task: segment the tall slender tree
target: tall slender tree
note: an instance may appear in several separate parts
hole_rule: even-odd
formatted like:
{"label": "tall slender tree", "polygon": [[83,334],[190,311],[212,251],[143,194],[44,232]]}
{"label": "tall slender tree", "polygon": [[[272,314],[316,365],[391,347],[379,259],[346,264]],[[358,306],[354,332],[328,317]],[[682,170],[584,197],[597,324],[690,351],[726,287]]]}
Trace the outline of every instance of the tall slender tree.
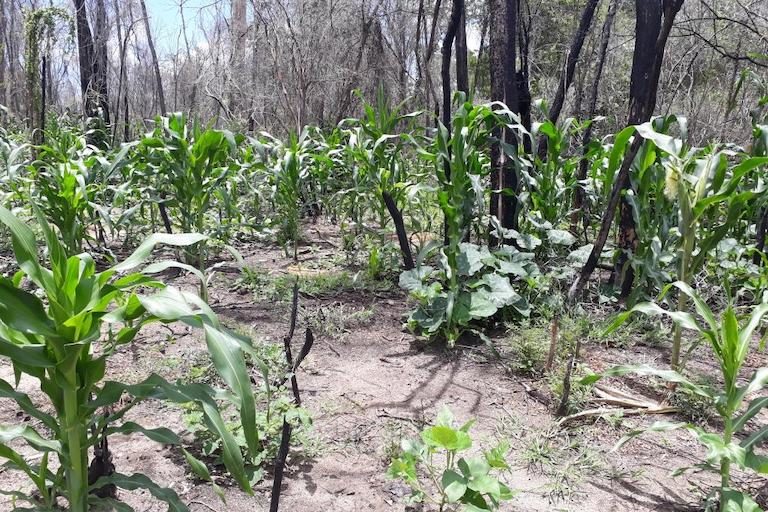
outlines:
{"label": "tall slender tree", "polygon": [[[164,115],[168,112],[167,108],[158,58],[153,39],[148,15],[145,0],[139,0],[147,39],[147,43],[150,51],[155,78],[155,83],[157,91],[160,113]],[[76,0],[81,2],[84,0]]]}
{"label": "tall slender tree", "polygon": [[601,0],[587,0],[584,8],[577,28],[567,54],[565,66],[561,77],[559,81],[558,88],[549,111],[549,118],[553,123],[557,122],[563,107],[566,94],[573,80],[583,45],[589,32],[595,12]]}
{"label": "tall slender tree", "polygon": [[[628,125],[640,124],[649,120],[655,108],[658,86],[667,42],[673,26],[675,17],[682,7],[684,0],[636,0],[636,39],[631,76]],[[619,244],[620,256],[617,260],[616,272],[623,275],[621,282],[621,297],[625,298],[630,292],[634,277],[630,262],[630,256],[636,249],[637,242],[634,222],[630,205],[626,199],[626,195],[631,185],[630,172],[634,160],[642,144],[642,138],[637,135],[629,148],[614,181],[613,189],[603,215],[600,229],[592,250],[580,273],[569,290],[569,297],[572,301],[582,290],[597,265],[601,254],[607,240],[616,210],[620,202],[622,203],[619,227]]]}
{"label": "tall slender tree", "polygon": [[[88,19],[87,9],[85,0],[74,0],[80,74],[80,84],[85,114],[89,117],[100,117],[109,122],[109,112],[106,77],[106,68],[102,69],[101,64],[97,58],[94,41]],[[106,50],[103,57],[106,59]],[[104,2],[98,2],[103,6]]]}

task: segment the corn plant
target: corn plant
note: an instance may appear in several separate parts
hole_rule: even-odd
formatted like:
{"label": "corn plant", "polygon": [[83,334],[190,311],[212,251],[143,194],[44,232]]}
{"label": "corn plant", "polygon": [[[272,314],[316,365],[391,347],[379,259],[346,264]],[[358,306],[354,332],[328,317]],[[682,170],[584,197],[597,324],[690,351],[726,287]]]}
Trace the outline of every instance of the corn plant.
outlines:
{"label": "corn plant", "polygon": [[20,203],[29,197],[29,181],[22,178],[27,162],[29,148],[29,144],[16,144],[10,137],[6,137],[4,132],[0,130],[0,205],[9,205],[12,203]]}
{"label": "corn plant", "polygon": [[[420,150],[422,157],[433,165],[439,182],[438,199],[446,224],[446,242],[439,250],[439,269],[418,264],[416,269],[403,273],[400,280],[401,286],[413,293],[420,301],[419,307],[410,315],[409,322],[413,328],[431,336],[443,336],[449,345],[453,345],[472,320],[491,317],[500,309],[511,306],[522,315],[528,314],[527,304],[512,287],[508,274],[521,276],[529,271],[521,266],[520,253],[504,250],[493,256],[487,249],[464,242],[473,226],[479,225],[485,196],[483,180],[491,170],[484,152],[490,140],[493,128],[506,121],[501,114],[493,111],[491,106],[475,106],[467,102],[461,102],[453,117],[452,132],[440,124],[432,148]],[[436,243],[426,246],[419,258],[419,264],[429,252],[438,248]]]}
{"label": "corn plant", "polygon": [[[151,398],[182,404],[196,403],[204,412],[206,425],[221,440],[224,464],[243,490],[251,490],[240,448],[224,422],[218,401],[227,394],[203,384],[169,383],[156,374],[133,386],[104,379],[108,360],[118,348],[132,342],[144,326],[157,322],[168,323],[180,321],[203,330],[214,365],[231,393],[225,400],[239,411],[250,455],[262,451],[255,427],[255,403],[243,354],[252,351],[250,342],[226,331],[206,304],[196,296],[164,285],[142,273],[126,273],[141,265],[158,243],[187,247],[201,241],[202,234],[152,235],[127,260],[99,273],[91,256],[85,253],[70,255],[37,209],[36,216],[44,236],[48,266],[38,256],[38,243],[32,230],[8,210],[0,206],[0,222],[10,230],[19,271],[10,279],[0,277],[0,355],[12,365],[17,385],[22,376],[36,379],[48,403],[39,405],[9,383],[0,378],[0,396],[13,400],[19,408],[34,419],[37,426],[0,426],[0,457],[6,460],[5,468],[24,472],[36,489],[31,496],[18,490],[9,492],[14,500],[31,502],[34,510],[59,510],[59,497],[66,499],[69,511],[82,512],[103,501],[96,491],[110,485],[129,490],[144,488],[158,498],[169,503],[169,510],[187,511],[174,491],[159,487],[144,475],[105,474],[95,482],[89,480],[88,452],[110,434],[140,434],[164,444],[181,446],[181,438],[168,428],[147,429],[124,417],[135,405]],[[42,456],[36,464],[12,447],[22,441]],[[184,452],[194,472],[209,479],[207,468],[190,454]],[[131,398],[126,403],[120,399],[126,394]]]}
{"label": "corn plant", "polygon": [[505,459],[509,446],[503,443],[479,457],[466,458],[459,455],[472,447],[472,441],[469,431],[474,421],[469,422],[457,428],[450,410],[444,407],[437,416],[435,424],[422,430],[419,440],[403,440],[401,445],[402,453],[392,461],[388,471],[389,477],[401,479],[413,489],[412,500],[419,502],[425,501],[437,506],[440,512],[460,506],[462,511],[471,512],[498,510],[501,502],[512,499],[514,493],[492,473],[510,469]]}
{"label": "corn plant", "polygon": [[[183,114],[175,114],[170,117],[157,118],[155,131],[142,139],[138,147],[141,165],[149,167],[149,172],[140,174],[153,176],[157,190],[155,196],[161,208],[172,207],[182,232],[192,232],[210,235],[214,229],[208,217],[216,195],[230,177],[231,157],[237,148],[238,140],[231,132],[211,129],[203,130],[196,125],[190,130]],[[207,244],[202,241],[195,246],[195,254],[188,257],[200,271],[205,271],[207,260]],[[171,226],[167,224],[166,229],[170,230]]]}
{"label": "corn plant", "polygon": [[[414,260],[403,216],[403,210],[409,197],[408,192],[420,181],[418,175],[409,172],[410,168],[403,155],[407,143],[415,141],[412,132],[396,133],[399,128],[419,116],[422,112],[415,112],[404,114],[400,112],[405,102],[393,107],[389,105],[382,89],[378,90],[376,106],[364,103],[365,116],[358,120],[345,120],[339,125],[347,128],[347,142],[343,149],[348,163],[354,170],[352,174],[353,186],[346,191],[355,205],[367,200],[377,214],[382,229],[386,226],[388,219],[392,219],[402,255],[404,269],[409,270],[414,267]],[[362,219],[359,215],[358,221],[362,224]]]}
{"label": "corn plant", "polygon": [[298,244],[301,236],[300,229],[300,218],[302,202],[307,195],[307,188],[311,179],[311,168],[314,151],[314,142],[311,137],[309,129],[305,128],[299,136],[291,134],[288,142],[284,145],[274,140],[273,150],[277,153],[270,169],[270,181],[272,188],[272,198],[277,216],[276,223],[278,230],[278,241],[284,248],[286,256],[291,255],[294,261],[298,261]]}
{"label": "corn plant", "polygon": [[622,366],[613,368],[600,375],[587,376],[582,382],[591,383],[603,377],[630,374],[656,376],[682,387],[697,395],[712,400],[722,423],[722,430],[717,432],[708,431],[697,425],[686,423],[657,422],[649,428],[631,432],[620,441],[616,449],[637,435],[649,431],[665,431],[681,428],[689,429],[708,450],[706,460],[697,466],[720,472],[720,512],[755,511],[760,510],[752,499],[731,488],[731,471],[733,467],[768,475],[768,458],[754,451],[768,438],[768,428],[764,425],[750,432],[749,425],[768,405],[768,398],[756,395],[768,384],[768,368],[759,368],[744,385],[740,385],[743,369],[753,341],[753,335],[768,311],[768,303],[764,302],[754,307],[746,320],[740,322],[731,301],[718,319],[705,302],[687,283],[679,281],[663,289],[662,296],[674,287],[694,303],[698,317],[683,311],[669,311],[653,303],[642,303],[617,317],[605,332],[612,332],[628,319],[634,311],[650,315],[665,315],[671,318],[678,327],[697,332],[706,340],[719,367],[723,385],[718,389],[693,383],[675,371],[654,369],[646,366]]}
{"label": "corn plant", "polygon": [[[578,135],[586,125],[582,125],[572,118],[568,118],[559,126],[549,121],[534,124],[532,140],[536,141],[539,135],[546,137],[546,159],[539,158],[537,149],[533,149],[534,161],[532,167],[522,166],[520,170],[524,178],[523,182],[527,191],[523,197],[530,206],[530,210],[537,213],[539,218],[556,225],[565,219],[572,202],[571,196],[577,185],[577,171],[581,159],[586,157],[580,154],[569,154],[570,140]],[[595,154],[590,154],[588,158],[596,158]]]}
{"label": "corn plant", "polygon": [[[730,230],[736,225],[747,203],[755,197],[755,192],[739,190],[743,177],[759,166],[768,163],[768,158],[745,158],[732,169],[728,164],[729,152],[715,148],[700,150],[687,148],[683,142],[668,135],[656,132],[650,122],[637,127],[638,134],[653,143],[663,153],[662,162],[666,170],[666,186],[665,193],[668,199],[676,202],[679,208],[678,223],[679,240],[677,250],[678,271],[676,279],[690,285],[693,278],[703,267],[710,253]],[[676,324],[671,357],[671,364],[674,369],[679,369],[681,349],[681,326]],[[687,311],[687,294],[678,294],[677,311],[682,312]]]}

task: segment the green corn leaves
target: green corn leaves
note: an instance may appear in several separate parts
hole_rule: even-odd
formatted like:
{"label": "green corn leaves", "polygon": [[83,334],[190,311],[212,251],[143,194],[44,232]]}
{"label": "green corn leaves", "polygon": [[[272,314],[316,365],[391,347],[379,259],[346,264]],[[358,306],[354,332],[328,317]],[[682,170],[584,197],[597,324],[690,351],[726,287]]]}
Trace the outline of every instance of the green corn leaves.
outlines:
{"label": "green corn leaves", "polygon": [[[38,258],[37,242],[31,230],[6,209],[0,207],[0,221],[10,230],[20,272],[12,279],[0,278],[0,354],[12,363],[18,380],[24,373],[37,378],[54,411],[51,415],[36,407],[26,394],[18,392],[8,383],[0,380],[0,397],[13,399],[20,408],[46,425],[50,432],[44,436],[30,427],[0,427],[0,455],[34,482],[50,507],[60,495],[66,497],[73,512],[83,512],[97,499],[87,494],[87,449],[97,443],[100,433],[142,434],[155,441],[171,445],[181,445],[179,437],[167,428],[146,429],[135,422],[122,422],[123,413],[103,416],[102,409],[117,403],[125,393],[138,400],[157,399],[183,404],[195,403],[202,409],[205,425],[221,440],[223,462],[239,485],[247,491],[251,490],[240,446],[227,427],[220,402],[224,397],[239,412],[250,458],[261,451],[256,425],[256,406],[244,357],[245,352],[252,352],[249,341],[226,331],[208,306],[198,296],[165,286],[143,274],[122,274],[143,265],[158,244],[186,247],[206,240],[203,234],[153,235],[126,260],[102,272],[97,272],[93,259],[86,254],[67,257],[67,248],[60,243],[41,214],[38,218],[45,237],[50,268]],[[232,393],[224,393],[202,384],[169,383],[156,375],[133,386],[112,382],[102,383],[107,359],[118,345],[130,342],[142,327],[150,323],[181,321],[203,330],[214,365]],[[125,489],[145,488],[157,498],[167,502],[170,510],[187,510],[174,492],[161,488],[142,475],[127,476],[116,474],[96,483],[94,489],[110,483]],[[43,469],[39,472],[7,444],[18,439],[40,452],[54,452],[66,465],[63,479],[53,478]],[[22,287],[22,275],[38,289],[33,293]],[[101,340],[105,326],[118,333],[116,337]],[[164,262],[147,267],[152,272],[174,263]],[[89,428],[98,423],[103,428],[95,430]]]}
{"label": "green corn leaves", "polygon": [[[623,366],[610,369],[600,375],[592,375],[583,379],[583,383],[591,383],[603,377],[630,374],[654,376],[683,387],[699,395],[713,399],[723,424],[722,432],[708,432],[693,424],[659,422],[648,428],[632,431],[619,442],[615,450],[634,437],[648,431],[666,431],[683,427],[692,432],[707,449],[706,463],[710,467],[717,467],[721,476],[720,511],[759,510],[750,498],[730,488],[730,473],[732,464],[744,469],[768,475],[768,460],[754,451],[768,435],[768,426],[759,429],[741,441],[736,438],[759,413],[768,406],[768,397],[755,396],[768,384],[768,368],[761,368],[756,371],[746,385],[738,385],[753,339],[753,333],[768,313],[768,302],[753,307],[747,320],[741,322],[730,302],[718,319],[703,299],[687,283],[677,282],[663,289],[662,296],[673,286],[682,294],[691,300],[701,321],[689,313],[669,311],[653,303],[642,303],[622,314],[609,326],[606,332],[610,332],[626,321],[632,313],[637,312],[653,315],[667,315],[680,327],[697,332],[707,341],[720,368],[723,385],[720,389],[699,386],[691,382],[676,371],[654,369],[647,366]],[[748,399],[752,399],[747,405],[743,403]]]}

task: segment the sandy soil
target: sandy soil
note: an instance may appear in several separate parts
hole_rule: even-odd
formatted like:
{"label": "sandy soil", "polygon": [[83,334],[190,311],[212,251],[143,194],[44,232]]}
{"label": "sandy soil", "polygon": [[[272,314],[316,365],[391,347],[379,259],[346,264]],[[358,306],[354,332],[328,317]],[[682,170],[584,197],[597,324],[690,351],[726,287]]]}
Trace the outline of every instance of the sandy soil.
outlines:
{"label": "sandy soil", "polygon": [[[371,317],[339,338],[320,335],[297,377],[304,403],[314,419],[313,449],[295,449],[291,454],[282,494],[281,510],[292,512],[334,511],[339,512],[420,510],[406,505],[407,487],[386,477],[386,467],[401,437],[416,435],[418,427],[431,420],[442,405],[449,406],[460,421],[476,418],[472,433],[478,444],[489,448],[499,438],[509,439],[513,447],[508,458],[514,467],[503,478],[519,494],[501,510],[595,512],[688,510],[701,494],[698,490],[716,482],[709,474],[672,478],[671,470],[694,463],[703,453],[695,441],[684,433],[654,434],[639,438],[615,454],[608,451],[631,428],[649,424],[658,418],[632,417],[618,421],[600,420],[557,430],[551,409],[532,397],[525,386],[547,392],[545,384],[508,372],[503,364],[481,347],[469,347],[448,351],[422,344],[401,329],[402,317],[408,307],[404,294],[395,289],[384,292],[350,292],[324,297],[302,297],[301,327],[313,310],[348,304],[350,310],[373,309]],[[226,504],[222,503],[207,484],[195,481],[174,451],[141,437],[111,436],[110,443],[116,467],[123,473],[141,472],[176,491],[194,512],[268,510],[270,474],[260,486],[252,498],[231,486],[225,486]],[[147,331],[133,346],[122,349],[110,362],[110,376],[134,382],[156,371],[167,378],[184,376],[195,362],[205,357],[205,345],[198,333],[178,326]],[[232,291],[233,276],[223,274],[215,281],[210,302],[229,326],[250,329],[266,342],[279,343],[287,326],[288,308],[273,301]],[[582,359],[595,371],[625,361],[664,363],[665,349],[636,345],[623,349],[586,345]],[[167,426],[181,432],[184,428],[180,409],[156,403],[144,403],[130,413],[146,427]],[[247,265],[277,273],[290,271],[290,264],[275,247],[252,247],[247,254]],[[326,234],[314,232],[314,250],[302,255],[304,268],[330,261],[335,251]],[[143,492],[122,492],[121,498],[140,512],[159,511],[167,508]],[[0,400],[0,425],[28,421],[9,400]],[[28,487],[18,474],[0,470],[0,489],[8,491]],[[654,399],[658,389],[649,389],[643,381],[626,379],[619,385]],[[692,361],[697,372],[710,373],[713,369],[701,349]],[[19,386],[38,400],[42,399],[33,381],[24,379]],[[754,368],[768,364],[765,355],[757,355],[749,362]],[[1,362],[0,377],[13,381],[9,365]],[[9,501],[0,501],[0,511],[11,510]],[[765,412],[755,422],[760,425],[768,422]],[[538,447],[543,455],[537,458],[528,455]],[[177,284],[189,283],[180,277]]]}

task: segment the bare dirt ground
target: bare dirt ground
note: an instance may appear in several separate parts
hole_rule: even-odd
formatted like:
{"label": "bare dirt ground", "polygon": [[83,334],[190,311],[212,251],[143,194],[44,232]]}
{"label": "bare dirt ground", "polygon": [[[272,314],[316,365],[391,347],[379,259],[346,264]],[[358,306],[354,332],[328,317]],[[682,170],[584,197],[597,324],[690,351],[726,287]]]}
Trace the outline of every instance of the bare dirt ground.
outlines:
{"label": "bare dirt ground", "polygon": [[[604,418],[563,429],[556,428],[552,410],[526,393],[526,386],[548,392],[540,382],[512,373],[482,346],[460,348],[450,351],[424,344],[402,330],[402,318],[408,307],[405,295],[395,287],[388,291],[351,291],[301,299],[301,328],[320,310],[369,311],[367,317],[336,337],[319,333],[314,348],[297,375],[302,398],[314,421],[311,446],[292,450],[283,488],[280,510],[291,512],[416,511],[404,502],[409,489],[385,476],[387,466],[402,437],[412,437],[446,405],[461,422],[476,418],[472,433],[477,446],[491,447],[500,438],[508,439],[512,446],[508,459],[514,468],[502,477],[519,494],[501,510],[597,512],[687,510],[715,480],[708,473],[672,478],[674,468],[691,465],[704,454],[693,438],[683,433],[650,434],[639,438],[617,452],[609,453],[613,445],[632,428],[651,424],[657,417]],[[194,480],[181,458],[170,449],[138,436],[111,436],[110,443],[116,467],[121,473],[143,472],[158,483],[173,488],[194,512],[267,510],[271,480],[269,472],[252,498],[222,480],[227,502],[222,503],[207,484]],[[168,378],[183,377],[208,354],[200,334],[182,326],[152,330],[110,360],[109,378],[136,382],[154,371]],[[252,331],[262,343],[280,343],[287,328],[289,307],[284,303],[232,290],[234,276],[222,275],[215,280],[210,302],[228,326]],[[636,344],[624,349],[585,345],[582,359],[595,371],[625,361],[665,364],[665,350]],[[136,407],[130,415],[147,427],[166,426],[182,432],[185,428],[179,408],[148,402]],[[327,267],[337,253],[327,234],[308,227],[311,251],[302,251],[300,268]],[[246,254],[247,265],[276,274],[296,271],[294,265],[272,246],[251,247]],[[121,498],[140,512],[159,511],[168,508],[142,492],[121,492]],[[28,421],[9,400],[0,400],[0,425]],[[0,471],[0,489],[9,491],[27,487],[18,474]],[[657,400],[643,382],[627,379],[620,385]],[[697,371],[711,371],[706,351],[699,350],[693,360]],[[40,400],[33,381],[23,380],[20,387]],[[0,362],[0,377],[12,381],[12,369]],[[756,356],[749,362],[754,368],[768,364],[765,355]],[[0,511],[12,510],[10,502],[0,501]],[[189,286],[189,281],[181,277],[173,284]],[[768,483],[757,484],[768,496]],[[756,423],[768,421],[765,412]]]}

